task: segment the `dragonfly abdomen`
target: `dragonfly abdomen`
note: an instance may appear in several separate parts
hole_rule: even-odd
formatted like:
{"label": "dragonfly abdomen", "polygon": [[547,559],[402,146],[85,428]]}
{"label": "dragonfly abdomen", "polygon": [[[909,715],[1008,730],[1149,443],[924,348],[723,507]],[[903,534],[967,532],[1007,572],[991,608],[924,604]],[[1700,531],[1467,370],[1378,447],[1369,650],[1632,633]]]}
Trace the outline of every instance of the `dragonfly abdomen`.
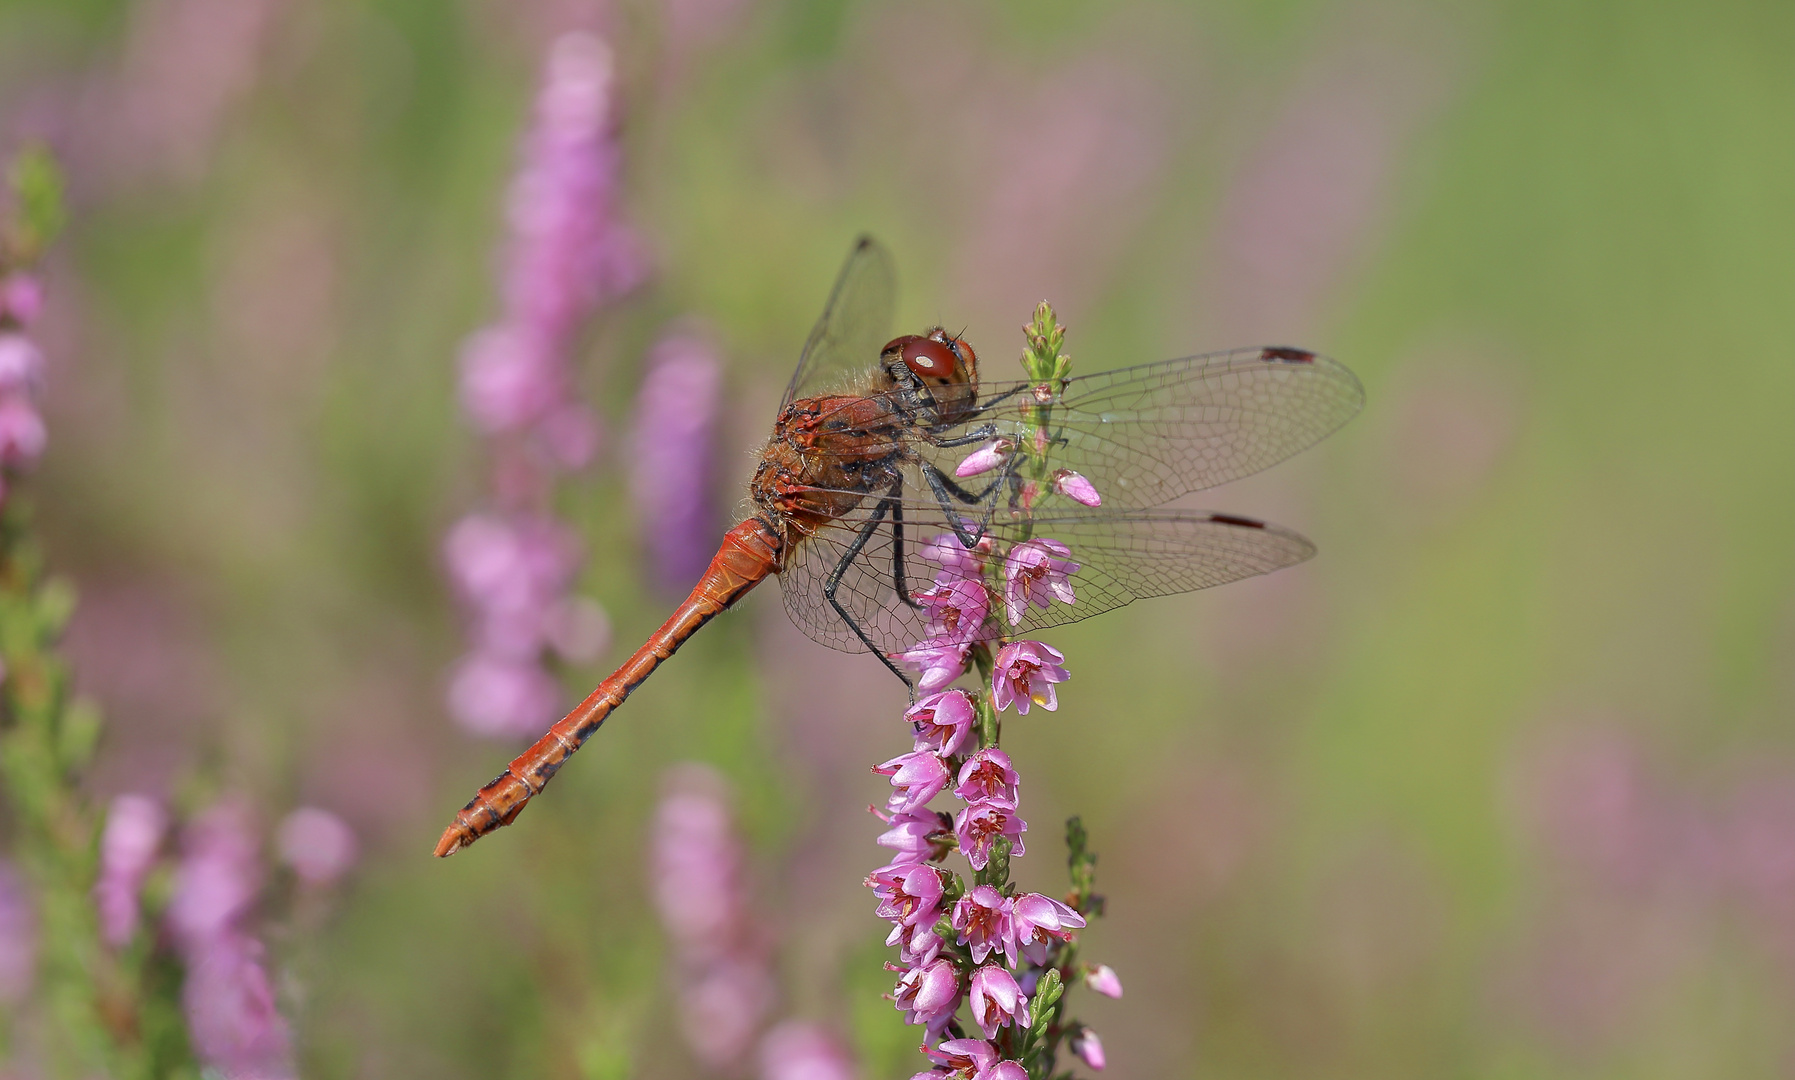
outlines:
{"label": "dragonfly abdomen", "polygon": [[443,858],[516,819],[530,798],[539,793],[561,766],[625,699],[694,633],[780,567],[785,545],[782,535],[760,518],[750,518],[727,532],[717,553],[687,598],[635,653],[584,700],[470,800],[440,838],[434,854]]}

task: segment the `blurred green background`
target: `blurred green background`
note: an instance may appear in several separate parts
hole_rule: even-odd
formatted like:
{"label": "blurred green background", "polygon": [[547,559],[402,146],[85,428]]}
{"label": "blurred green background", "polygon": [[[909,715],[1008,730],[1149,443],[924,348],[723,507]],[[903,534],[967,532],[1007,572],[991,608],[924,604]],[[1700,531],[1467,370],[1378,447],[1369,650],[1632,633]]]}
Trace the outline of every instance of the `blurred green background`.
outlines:
{"label": "blurred green background", "polygon": [[722,458],[728,511],[851,236],[872,230],[900,257],[905,324],[960,324],[994,369],[1010,363],[1035,300],[1054,300],[1082,371],[1243,344],[1288,341],[1338,356],[1362,376],[1370,405],[1343,433],[1275,471],[1194,501],[1301,529],[1322,555],[1278,576],[1132,608],[1052,634],[1073,673],[1058,710],[1008,725],[1033,828],[1022,884],[1063,889],[1057,821],[1086,816],[1110,905],[1086,952],[1120,971],[1128,996],[1076,1006],[1105,1038],[1113,1077],[1771,1077],[1795,1072],[1795,247],[1795,7],[1780,2],[881,2],[674,0],[598,6],[570,0],[3,0],[0,4],[0,152],[45,137],[71,175],[73,226],[47,273],[51,449],[34,483],[53,560],[84,596],[70,648],[111,723],[94,790],[172,792],[201,775],[276,812],[304,800],[351,820],[366,856],[322,933],[276,944],[307,1077],[690,1077],[644,875],[645,830],[666,765],[705,760],[732,778],[783,980],[785,1008],[850,1037],[869,1079],[909,1076],[918,1038],[887,1005],[881,924],[859,879],[878,862],[872,764],[907,749],[900,688],[871,659],[826,652],[790,627],[771,586],[710,628],[641,691],[516,827],[445,863],[428,854],[448,816],[517,749],[462,735],[441,706],[461,632],[437,559],[442,530],[478,500],[481,460],[454,400],[458,342],[493,312],[501,201],[548,40],[572,26],[605,33],[621,74],[627,215],[655,254],[652,283],[594,320],[581,379],[611,429],[601,461],[563,493],[591,548],[582,587],[612,614],[612,650],[566,683],[581,694],[666,614],[668,600],[647,590],[620,456],[645,349],[674,318],[704,319],[729,358]]}

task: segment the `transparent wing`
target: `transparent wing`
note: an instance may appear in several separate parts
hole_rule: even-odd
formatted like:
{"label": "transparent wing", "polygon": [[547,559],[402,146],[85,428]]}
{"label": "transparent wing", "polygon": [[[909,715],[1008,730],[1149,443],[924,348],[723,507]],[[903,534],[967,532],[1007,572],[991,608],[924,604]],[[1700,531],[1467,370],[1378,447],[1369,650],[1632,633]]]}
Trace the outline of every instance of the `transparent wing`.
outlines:
{"label": "transparent wing", "polygon": [[[1005,514],[988,522],[986,533],[992,549],[985,557],[990,616],[981,637],[1016,637],[1106,612],[1140,599],[1197,590],[1269,572],[1304,561],[1315,553],[1312,544],[1293,532],[1249,519],[1200,511],[1086,509],[1081,507],[1014,519]],[[938,503],[911,499],[883,501],[868,495],[859,507],[800,544],[780,575],[786,609],[798,627],[819,643],[848,652],[867,648],[825,595],[836,573],[835,598],[872,645],[890,658],[909,649],[929,635],[929,609],[904,602],[897,591],[899,581],[910,599],[933,590],[944,565],[927,557],[945,544],[961,550]],[[1012,624],[1003,591],[1005,558],[1012,546],[1031,537],[1055,540],[1065,545],[1077,568],[1068,575],[1075,602],[1053,601],[1047,608],[1029,605]],[[872,525],[866,544],[853,552],[858,534]],[[901,515],[901,529],[889,511],[893,501]]]}
{"label": "transparent wing", "polygon": [[[1188,357],[1070,378],[1047,404],[1055,465],[1081,473],[1094,483],[1106,506],[1147,508],[1257,472],[1309,447],[1346,423],[1363,406],[1364,392],[1351,370],[1329,358],[1293,348],[1257,347]],[[979,416],[946,437],[989,423],[999,433],[1018,437],[1033,429],[1040,404],[1029,384],[981,385],[981,400],[988,403]],[[918,445],[918,451],[949,473],[969,448],[941,449]]]}
{"label": "transparent wing", "polygon": [[839,274],[823,314],[809,335],[781,406],[819,391],[841,389],[851,375],[870,370],[877,362],[879,350],[888,341],[895,310],[896,276],[894,260],[887,249],[872,237],[863,235],[855,242]]}

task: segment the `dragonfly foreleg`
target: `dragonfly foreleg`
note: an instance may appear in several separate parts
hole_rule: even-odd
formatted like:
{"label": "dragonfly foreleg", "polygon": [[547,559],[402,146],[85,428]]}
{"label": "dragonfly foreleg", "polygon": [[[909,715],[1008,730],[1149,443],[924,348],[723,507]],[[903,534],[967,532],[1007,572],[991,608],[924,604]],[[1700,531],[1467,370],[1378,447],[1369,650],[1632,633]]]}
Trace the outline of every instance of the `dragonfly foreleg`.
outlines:
{"label": "dragonfly foreleg", "polygon": [[915,699],[915,685],[869,637],[836,597],[837,590],[849,567],[862,551],[883,522],[886,515],[895,508],[895,500],[888,497],[881,500],[869,519],[861,527],[825,583],[823,591],[826,599],[859,640],[890,670],[904,683],[912,699]]}
{"label": "dragonfly foreleg", "polygon": [[996,426],[989,423],[951,438],[930,438],[926,440],[933,446],[945,448],[950,448],[973,444],[984,441],[997,434]]}
{"label": "dragonfly foreleg", "polygon": [[[922,462],[921,470],[950,526],[964,547],[970,550],[978,545],[983,538],[989,518],[990,505],[988,499],[992,492],[1006,480],[1007,474],[1002,475],[982,492],[975,494],[967,491],[928,462]],[[979,522],[976,533],[954,507],[955,499],[964,504],[975,506],[984,504],[986,508],[985,521]]]}

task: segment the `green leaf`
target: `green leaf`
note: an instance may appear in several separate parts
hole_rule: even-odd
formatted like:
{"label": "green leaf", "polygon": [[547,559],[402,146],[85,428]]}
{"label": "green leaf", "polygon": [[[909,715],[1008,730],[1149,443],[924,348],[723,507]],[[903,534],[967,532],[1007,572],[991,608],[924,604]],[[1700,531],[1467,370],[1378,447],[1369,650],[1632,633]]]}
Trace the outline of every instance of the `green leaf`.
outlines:
{"label": "green leaf", "polygon": [[12,254],[22,262],[34,262],[61,231],[67,219],[63,198],[64,182],[61,170],[52,154],[42,147],[32,147],[20,152],[11,165],[8,178],[15,198],[16,220],[12,223],[13,241],[18,250]]}

